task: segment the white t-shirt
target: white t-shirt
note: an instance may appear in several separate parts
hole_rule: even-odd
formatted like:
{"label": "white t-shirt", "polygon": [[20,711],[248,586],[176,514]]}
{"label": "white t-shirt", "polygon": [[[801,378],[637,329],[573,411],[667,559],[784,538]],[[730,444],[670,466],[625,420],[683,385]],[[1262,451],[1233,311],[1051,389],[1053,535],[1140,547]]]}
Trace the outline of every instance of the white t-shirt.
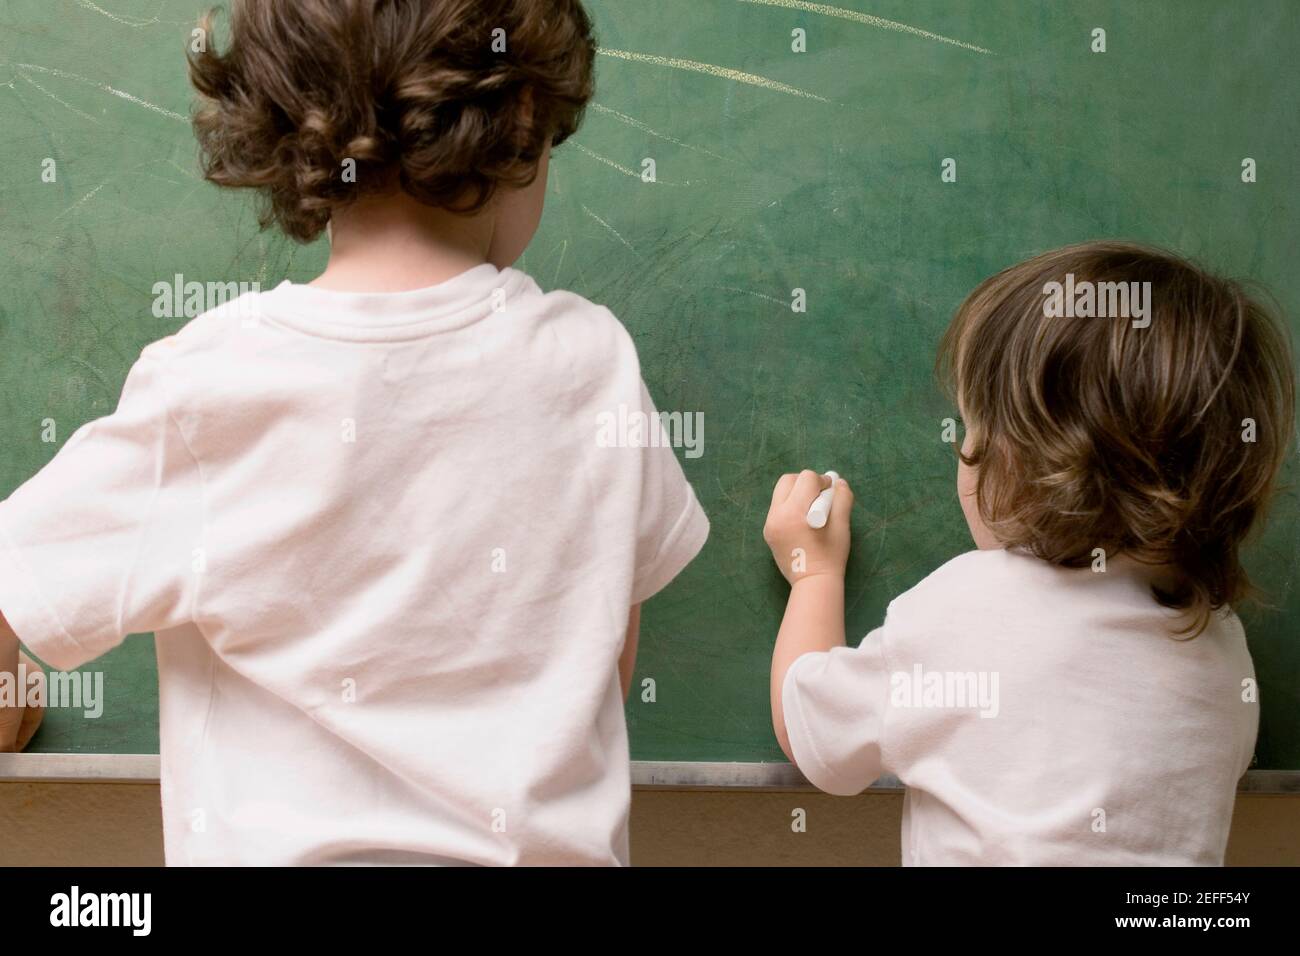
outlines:
{"label": "white t-shirt", "polygon": [[1252,760],[1259,706],[1243,682],[1253,683],[1254,673],[1240,621],[1230,612],[1217,616],[1207,630],[1190,641],[1166,637],[1173,612],[1159,606],[1133,566],[1113,560],[1106,572],[1062,569],[1023,554],[994,550],[961,554],[891,603],[884,623],[857,646],[801,655],[788,670],[783,689],[784,715],[796,764],[815,786],[834,794],[857,794],[886,772],[906,784],[901,854],[905,865],[1222,865],[1237,782]]}
{"label": "white t-shirt", "polygon": [[288,283],[205,314],[146,350],[130,372],[116,413],[80,428],[49,465],[0,505],[0,607],[23,642],[52,667],[70,669],[99,656],[132,632],[155,631],[160,678],[162,795],[168,864],[309,864],[363,862],[510,864],[626,864],[630,758],[617,667],[630,607],[659,591],[699,552],[709,526],[671,448],[643,430],[622,443],[598,440],[604,415],[654,415],[631,338],[610,312],[568,292],[543,293],[525,273],[483,265],[433,288],[394,294],[337,293]]}

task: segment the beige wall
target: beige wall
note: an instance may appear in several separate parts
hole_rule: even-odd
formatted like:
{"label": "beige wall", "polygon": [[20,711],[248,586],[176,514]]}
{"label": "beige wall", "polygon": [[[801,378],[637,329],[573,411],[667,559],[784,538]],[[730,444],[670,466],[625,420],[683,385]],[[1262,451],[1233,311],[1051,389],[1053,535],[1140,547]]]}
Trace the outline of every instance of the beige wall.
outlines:
{"label": "beige wall", "polygon": [[[895,794],[870,794],[851,799],[806,792],[638,791],[634,794],[632,820],[632,859],[636,865],[898,865],[902,796]],[[4,783],[0,785],[0,865],[159,865],[163,860],[157,784],[46,784]],[[1228,854],[1229,865],[1300,865],[1300,796],[1245,795],[1238,796]],[[807,811],[807,832],[798,835],[791,830],[791,811],[798,806]]]}

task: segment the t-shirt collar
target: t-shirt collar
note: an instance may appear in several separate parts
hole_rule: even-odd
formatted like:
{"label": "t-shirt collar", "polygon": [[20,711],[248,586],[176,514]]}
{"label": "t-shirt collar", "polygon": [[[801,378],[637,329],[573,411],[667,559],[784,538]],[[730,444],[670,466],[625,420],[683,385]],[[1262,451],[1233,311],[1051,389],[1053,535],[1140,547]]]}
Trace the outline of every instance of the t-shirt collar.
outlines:
{"label": "t-shirt collar", "polygon": [[464,327],[508,306],[511,296],[520,291],[528,276],[513,269],[500,270],[487,262],[431,287],[388,293],[335,291],[286,281],[260,297],[259,305],[267,319],[314,335],[358,341],[375,341],[413,338]]}

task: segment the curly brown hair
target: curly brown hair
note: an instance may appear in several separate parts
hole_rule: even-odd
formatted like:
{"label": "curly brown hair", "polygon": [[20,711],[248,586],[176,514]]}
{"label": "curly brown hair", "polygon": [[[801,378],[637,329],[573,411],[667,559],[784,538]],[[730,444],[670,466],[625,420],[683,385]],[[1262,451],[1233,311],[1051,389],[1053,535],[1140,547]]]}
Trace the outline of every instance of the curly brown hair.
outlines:
{"label": "curly brown hair", "polygon": [[[532,183],[543,149],[566,140],[578,127],[593,92],[594,41],[590,21],[579,0],[233,0],[229,49],[188,53],[190,77],[202,99],[193,120],[206,179],[220,186],[257,189],[263,195],[262,227],[277,223],[291,238],[308,243],[323,231],[335,210],[361,197],[399,188],[425,204],[467,213],[479,212],[500,186],[521,187]],[[212,48],[212,10],[199,23]],[[355,177],[344,177],[346,160],[355,161]]]}
{"label": "curly brown hair", "polygon": [[[976,494],[982,520],[1002,543],[1061,566],[1086,567],[1096,548],[1174,570],[1176,583],[1154,589],[1159,603],[1188,612],[1186,633],[1201,633],[1214,612],[1250,593],[1238,550],[1269,501],[1292,434],[1295,396],[1294,374],[1288,339],[1271,311],[1234,281],[1216,277],[1174,254],[1129,243],[1092,241],[1039,255],[988,278],[963,301],[943,338],[937,367],[967,419],[972,445],[965,463],[978,467]],[[1148,324],[1122,316],[1066,318],[1044,304],[1072,274],[1073,286],[1149,282]]]}

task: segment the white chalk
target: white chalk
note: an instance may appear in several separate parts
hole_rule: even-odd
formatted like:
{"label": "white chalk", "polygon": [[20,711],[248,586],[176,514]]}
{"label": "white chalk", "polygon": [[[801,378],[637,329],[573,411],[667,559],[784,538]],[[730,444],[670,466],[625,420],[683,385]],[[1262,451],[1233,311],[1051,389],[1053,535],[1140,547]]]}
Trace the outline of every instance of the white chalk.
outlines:
{"label": "white chalk", "polygon": [[810,507],[806,517],[808,525],[815,529],[823,528],[827,523],[833,502],[834,482],[839,479],[839,475],[833,471],[827,471],[824,475],[832,480],[831,486],[820,492]]}

